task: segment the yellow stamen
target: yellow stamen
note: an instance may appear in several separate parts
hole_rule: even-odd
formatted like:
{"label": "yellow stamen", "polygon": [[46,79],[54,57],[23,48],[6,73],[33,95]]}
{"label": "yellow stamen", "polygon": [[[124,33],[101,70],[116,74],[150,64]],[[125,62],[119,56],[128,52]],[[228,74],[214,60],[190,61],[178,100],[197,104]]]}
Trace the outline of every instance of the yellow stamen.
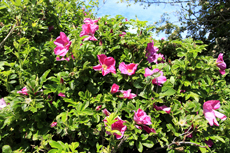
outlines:
{"label": "yellow stamen", "polygon": [[102,67],[105,71],[107,68],[108,67],[104,64],[103,63]]}

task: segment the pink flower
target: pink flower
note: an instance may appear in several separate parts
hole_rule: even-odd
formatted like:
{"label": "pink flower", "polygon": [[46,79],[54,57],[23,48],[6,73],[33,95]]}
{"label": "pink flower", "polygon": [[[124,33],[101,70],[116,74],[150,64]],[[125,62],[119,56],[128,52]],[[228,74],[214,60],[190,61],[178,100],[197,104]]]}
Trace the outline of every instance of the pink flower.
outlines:
{"label": "pink flower", "polygon": [[125,21],[127,22],[128,20],[126,17]]}
{"label": "pink flower", "polygon": [[125,32],[121,32],[123,33],[118,36],[124,37],[126,34]]}
{"label": "pink flower", "polygon": [[96,111],[99,111],[102,106],[103,105],[100,105],[96,107]]}
{"label": "pink flower", "polygon": [[6,108],[6,103],[4,99],[2,97],[0,100],[0,110],[4,108],[5,106]]}
{"label": "pink flower", "polygon": [[217,68],[218,66],[220,68],[219,72],[223,75],[225,74],[226,64],[223,59],[223,53],[220,53],[216,61]]}
{"label": "pink flower", "polygon": [[180,90],[180,93],[182,93],[186,92],[186,90]]}
{"label": "pink flower", "polygon": [[220,107],[220,101],[218,100],[208,100],[210,101],[206,101],[203,105],[203,112],[205,117],[208,121],[211,127],[212,125],[213,127],[213,123],[217,126],[219,126],[218,121],[217,123],[216,117],[217,117],[224,121],[225,120],[228,118],[223,114],[218,112],[219,111],[214,111]]}
{"label": "pink flower", "polygon": [[98,20],[93,20],[89,18],[85,18],[83,22],[86,24],[93,24],[98,22]]}
{"label": "pink flower", "polygon": [[104,76],[109,73],[111,72],[112,73],[116,74],[115,63],[115,61],[113,57],[107,57],[106,55],[102,54],[101,55],[97,55],[98,58],[100,63],[99,65],[93,67],[93,68],[95,71],[102,70],[102,75]]}
{"label": "pink flower", "polygon": [[162,106],[158,106],[154,104],[154,108],[158,111],[160,110],[164,111],[169,114],[170,114],[171,108],[164,105]]}
{"label": "pink flower", "polygon": [[136,64],[132,63],[127,65],[123,62],[121,64],[120,62],[119,69],[120,70],[122,74],[126,74],[130,76],[134,74],[137,69],[138,64]]}
{"label": "pink flower", "polygon": [[57,122],[54,122],[49,126],[53,127],[57,126]]}
{"label": "pink flower", "polygon": [[65,97],[66,97],[64,93],[60,92],[58,95],[58,96]]}
{"label": "pink flower", "polygon": [[157,86],[162,86],[162,84],[164,84],[167,80],[167,79],[164,75],[163,77],[163,72],[158,69],[157,68],[152,70],[152,72],[149,68],[145,68],[145,74],[144,75],[145,77],[150,76],[155,73],[159,72],[161,75],[160,76],[153,79],[152,82],[154,84],[159,85]]}
{"label": "pink flower", "polygon": [[149,53],[152,54],[156,53],[159,49],[158,48],[154,46],[154,41],[150,42],[152,43],[148,43],[146,49],[147,53],[145,54]]}
{"label": "pink flower", "polygon": [[155,129],[149,127],[145,125],[143,125],[143,128],[148,134],[152,132],[155,133],[156,133]]}
{"label": "pink flower", "polygon": [[102,112],[107,116],[109,116],[111,113],[106,109],[102,110]]}
{"label": "pink flower", "polygon": [[212,147],[214,143],[213,144],[212,140],[208,139],[210,140],[204,142],[209,146],[207,147]]}
{"label": "pink flower", "polygon": [[165,40],[164,36],[163,38],[162,36],[161,40]]}
{"label": "pink flower", "polygon": [[[116,139],[121,139],[124,135],[125,130],[126,132],[127,126],[123,125],[123,123],[127,122],[120,119],[121,118],[116,118],[117,121],[111,125],[111,129],[114,130],[116,130],[120,131],[121,135],[119,135],[115,133],[114,134],[116,137]],[[111,133],[106,131],[107,134],[111,135]]]}
{"label": "pink flower", "polygon": [[28,95],[28,91],[26,87],[23,87],[21,91],[17,91],[17,93],[22,93],[20,94]]}
{"label": "pink flower", "polygon": [[111,88],[110,92],[113,94],[118,92],[119,90],[119,86],[118,85],[114,83]]}
{"label": "pink flower", "polygon": [[54,50],[55,55],[65,56],[69,50],[69,48],[72,42],[70,41],[69,40],[69,39],[65,34],[64,32],[60,32],[60,36],[58,36],[54,42],[55,45],[57,46]]}
{"label": "pink flower", "polygon": [[160,53],[158,54],[155,53],[154,55],[155,57],[153,61],[153,62],[157,64],[162,63],[164,63],[164,59],[165,59],[163,54]]}
{"label": "pink flower", "polygon": [[130,89],[126,91],[124,90],[120,90],[121,93],[123,93],[123,97],[119,97],[122,98],[132,99],[136,97],[136,94],[132,93],[131,94],[131,89]]}
{"label": "pink flower", "polygon": [[141,125],[145,124],[143,125],[148,125],[152,124],[151,121],[150,115],[149,117],[143,110],[139,108],[137,111],[138,112],[135,112],[134,116],[134,120],[137,124]]}
{"label": "pink flower", "polygon": [[81,31],[80,36],[81,37],[85,35],[90,36],[82,40],[84,41],[88,40],[97,41],[97,40],[94,35],[97,29],[98,31],[99,27],[98,25],[94,25],[94,23],[95,23],[99,20],[92,20],[88,18],[87,18],[83,21],[87,24],[83,24],[82,26],[82,30],[84,31]]}

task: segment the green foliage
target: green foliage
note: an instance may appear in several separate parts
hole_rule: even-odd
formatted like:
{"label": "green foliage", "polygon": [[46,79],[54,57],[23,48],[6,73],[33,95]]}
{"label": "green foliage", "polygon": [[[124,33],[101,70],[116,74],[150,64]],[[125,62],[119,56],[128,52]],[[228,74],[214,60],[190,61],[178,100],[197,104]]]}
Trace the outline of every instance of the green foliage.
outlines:
{"label": "green foliage", "polygon": [[[190,38],[184,40],[162,41],[153,41],[159,49],[158,53],[162,53],[167,56],[163,63],[156,64],[148,62],[146,56],[146,47],[151,41],[149,30],[144,21],[135,20],[125,21],[125,17],[117,15],[114,19],[105,16],[98,20],[99,28],[94,35],[99,41],[83,41],[86,36],[80,37],[84,18],[94,19],[94,14],[90,14],[92,6],[96,5],[92,0],[88,6],[82,2],[66,1],[41,1],[6,1],[0,2],[0,18],[4,25],[1,29],[0,41],[2,42],[12,28],[13,30],[2,46],[3,54],[0,55],[0,85],[1,97],[5,100],[7,105],[0,110],[0,136],[2,152],[47,152],[51,153],[62,152],[129,152],[133,150],[141,152],[153,151],[163,151],[176,152],[180,146],[186,152],[204,152],[212,150],[214,152],[229,152],[230,107],[229,103],[230,91],[225,79],[229,72],[228,68],[225,75],[220,75],[214,58],[210,56],[202,56],[206,46],[199,41],[194,41]],[[218,111],[228,116],[225,121],[218,120],[220,126],[210,126],[203,114],[203,103],[209,100],[218,100],[222,103]],[[56,61],[54,40],[58,37],[60,32],[64,32],[72,42],[66,57],[75,56],[69,60]],[[102,54],[115,59],[116,74],[110,73],[104,76],[98,71],[94,71],[93,66],[99,65],[98,56]],[[134,122],[134,115],[138,109],[143,109],[151,119],[151,125],[141,125]],[[153,84],[153,80],[161,76],[159,71],[145,78],[145,68],[158,69],[163,72],[168,80],[160,86]],[[133,75],[122,74],[118,67],[121,62],[138,64],[137,69]],[[136,98],[121,98],[125,95],[121,93],[111,93],[111,86],[115,83],[120,86],[119,91],[131,89],[131,93],[136,94]],[[122,131],[113,125],[119,120],[125,121],[122,126],[126,126],[122,139],[117,139],[115,135],[122,135]],[[171,113],[156,109],[154,105],[159,106],[165,105],[171,108]],[[131,25],[138,29],[137,34],[128,33],[128,29]],[[210,148],[206,147],[206,140],[212,140],[215,144]],[[18,93],[23,87],[27,88],[26,94]],[[156,131],[148,133],[143,129],[147,127]],[[124,36],[120,36],[123,32],[127,32]],[[52,25],[54,30],[48,30]],[[193,138],[187,137],[192,133]],[[15,29],[11,26],[15,24]],[[109,111],[107,115],[105,109]]]}

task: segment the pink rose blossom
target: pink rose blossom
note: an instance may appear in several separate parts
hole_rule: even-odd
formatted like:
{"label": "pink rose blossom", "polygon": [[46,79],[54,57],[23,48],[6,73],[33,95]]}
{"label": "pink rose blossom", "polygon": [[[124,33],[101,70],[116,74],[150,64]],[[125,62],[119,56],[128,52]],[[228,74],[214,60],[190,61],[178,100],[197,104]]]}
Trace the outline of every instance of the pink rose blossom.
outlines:
{"label": "pink rose blossom", "polygon": [[22,93],[20,94],[28,95],[28,91],[26,87],[23,87],[21,91],[17,91],[17,93]]}
{"label": "pink rose blossom", "polygon": [[66,97],[64,93],[60,92],[58,95],[58,96],[62,97]]}
{"label": "pink rose blossom", "polygon": [[208,139],[210,140],[204,142],[209,146],[207,147],[212,147],[214,143],[213,144],[212,140]]}
{"label": "pink rose blossom", "polygon": [[158,111],[160,110],[164,111],[169,114],[170,114],[171,108],[164,105],[162,106],[158,106],[154,104],[154,108]]}
{"label": "pink rose blossom", "polygon": [[54,50],[55,55],[65,56],[69,50],[69,48],[72,42],[70,41],[69,40],[69,39],[65,34],[64,32],[60,32],[60,36],[58,36],[54,42],[55,45],[57,46]]}
{"label": "pink rose blossom", "polygon": [[83,22],[86,24],[93,24],[98,22],[98,20],[93,20],[89,18],[85,18]]}
{"label": "pink rose blossom", "polygon": [[2,97],[0,100],[0,110],[4,108],[5,106],[6,108],[6,103],[4,99]]}
{"label": "pink rose blossom", "polygon": [[164,63],[164,59],[165,59],[163,54],[159,53],[160,54],[155,54],[155,59],[152,61],[157,64],[162,63]]}
{"label": "pink rose blossom", "polygon": [[143,128],[148,134],[152,132],[155,133],[156,133],[155,129],[149,127],[145,125],[143,125]]}
{"label": "pink rose blossom", "polygon": [[138,112],[135,112],[134,116],[134,120],[137,124],[141,125],[145,124],[143,125],[148,125],[152,124],[151,121],[150,115],[149,117],[143,110],[139,108],[137,111]]}
{"label": "pink rose blossom", "polygon": [[118,36],[124,37],[126,34],[125,32],[121,32],[123,33]]}
{"label": "pink rose blossom", "polygon": [[161,40],[165,40],[164,36],[163,38],[162,36]]}
{"label": "pink rose blossom", "polygon": [[125,21],[127,22],[128,20],[126,17]]}
{"label": "pink rose blossom", "polygon": [[[112,124],[111,127],[112,130],[116,130],[120,131],[121,135],[119,135],[115,133],[114,134],[116,137],[116,139],[121,139],[123,137],[125,130],[126,132],[127,126],[123,125],[123,123],[127,122],[120,119],[122,118],[117,118],[114,120],[118,120]],[[106,119],[102,120],[104,121],[105,126],[108,126],[106,125],[107,121]],[[111,133],[106,131],[107,134],[110,135],[111,135]]]}
{"label": "pink rose blossom", "polygon": [[53,127],[57,126],[57,122],[54,122],[49,126]]}
{"label": "pink rose blossom", "polygon": [[102,112],[107,116],[109,116],[111,113],[106,109],[102,110]]}
{"label": "pink rose blossom", "polygon": [[111,125],[112,130],[116,130],[120,131],[121,135],[119,135],[115,133],[114,134],[116,137],[116,139],[121,139],[124,135],[125,130],[126,132],[127,126],[123,125],[123,123],[127,122],[119,119],[117,120],[119,121],[117,121]]}
{"label": "pink rose blossom", "polygon": [[124,90],[120,90],[121,93],[123,93],[123,96],[119,98],[123,98],[132,99],[136,97],[136,94],[132,93],[131,94],[131,89],[130,89],[126,91]]}
{"label": "pink rose blossom", "polygon": [[219,126],[218,121],[217,123],[216,117],[217,117],[224,121],[225,120],[228,118],[223,114],[218,112],[219,111],[214,111],[219,108],[220,108],[220,101],[218,100],[208,100],[210,101],[206,101],[203,105],[203,112],[206,119],[209,122],[210,126],[213,126],[213,122],[216,126]]}
{"label": "pink rose blossom", "polygon": [[116,74],[115,63],[115,61],[113,57],[107,57],[106,55],[102,54],[101,55],[97,55],[98,58],[100,63],[99,65],[93,67],[93,68],[95,71],[102,70],[102,75],[104,76],[109,73],[111,72],[112,73]]}
{"label": "pink rose blossom", "polygon": [[95,23],[99,22],[97,21],[99,20],[91,20],[90,18],[86,18],[85,20],[84,18],[84,23],[87,23],[82,25],[82,30],[80,34],[80,37],[87,35],[88,37],[82,40],[84,41],[88,40],[97,41],[97,40],[94,35],[95,33],[99,28],[99,26],[94,24]]}
{"label": "pink rose blossom", "polygon": [[148,43],[146,49],[147,53],[151,53],[152,54],[156,53],[159,49],[158,48],[154,46],[154,41],[150,42],[152,43]]}
{"label": "pink rose blossom", "polygon": [[126,74],[130,76],[134,74],[137,69],[138,64],[136,64],[132,63],[127,65],[123,62],[121,64],[120,62],[119,69],[120,70],[122,74]]}
{"label": "pink rose blossom", "polygon": [[99,111],[101,109],[102,105],[100,105],[96,107],[96,111]]}
{"label": "pink rose blossom", "polygon": [[220,53],[216,61],[217,68],[218,66],[220,68],[219,72],[223,75],[225,74],[226,64],[223,59],[223,53]]}
{"label": "pink rose blossom", "polygon": [[110,92],[113,94],[119,92],[119,86],[118,85],[114,83],[111,88]]}
{"label": "pink rose blossom", "polygon": [[157,69],[150,70],[149,68],[145,68],[145,74],[144,75],[145,77],[150,76],[155,73],[158,73],[158,71],[161,75],[160,76],[153,79],[152,82],[154,84],[159,85],[157,86],[162,86],[162,84],[164,84],[167,80],[167,79],[164,75],[163,77],[163,72],[156,68]]}

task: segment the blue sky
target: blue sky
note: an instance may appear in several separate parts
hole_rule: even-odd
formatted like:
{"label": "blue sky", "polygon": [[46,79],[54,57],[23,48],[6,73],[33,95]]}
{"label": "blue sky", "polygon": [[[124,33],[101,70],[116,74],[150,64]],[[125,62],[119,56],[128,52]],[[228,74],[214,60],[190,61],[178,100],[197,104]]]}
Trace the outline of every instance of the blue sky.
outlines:
{"label": "blue sky", "polygon": [[[127,7],[127,3],[116,3],[120,1],[121,0],[107,0],[105,4],[103,4],[103,0],[99,0],[100,4],[100,8],[97,13],[97,17],[101,17],[105,15],[111,15],[111,17],[115,17],[117,15],[121,15],[128,19],[128,20],[132,19],[136,19],[136,15],[138,19],[142,21],[148,21],[147,25],[148,24],[152,24],[155,22],[160,20],[163,13],[168,13],[170,18],[170,21],[174,22],[174,23],[179,25],[178,18],[174,12],[181,7],[179,6],[171,6],[170,4],[152,5],[151,6],[144,9],[144,6],[142,6],[138,3],[139,4],[132,4],[131,6]],[[153,35],[155,38],[156,39],[162,39],[160,38],[165,37],[167,36],[163,33],[162,32],[159,36]],[[130,28],[130,32],[134,32],[135,30],[136,29],[132,30]]]}

